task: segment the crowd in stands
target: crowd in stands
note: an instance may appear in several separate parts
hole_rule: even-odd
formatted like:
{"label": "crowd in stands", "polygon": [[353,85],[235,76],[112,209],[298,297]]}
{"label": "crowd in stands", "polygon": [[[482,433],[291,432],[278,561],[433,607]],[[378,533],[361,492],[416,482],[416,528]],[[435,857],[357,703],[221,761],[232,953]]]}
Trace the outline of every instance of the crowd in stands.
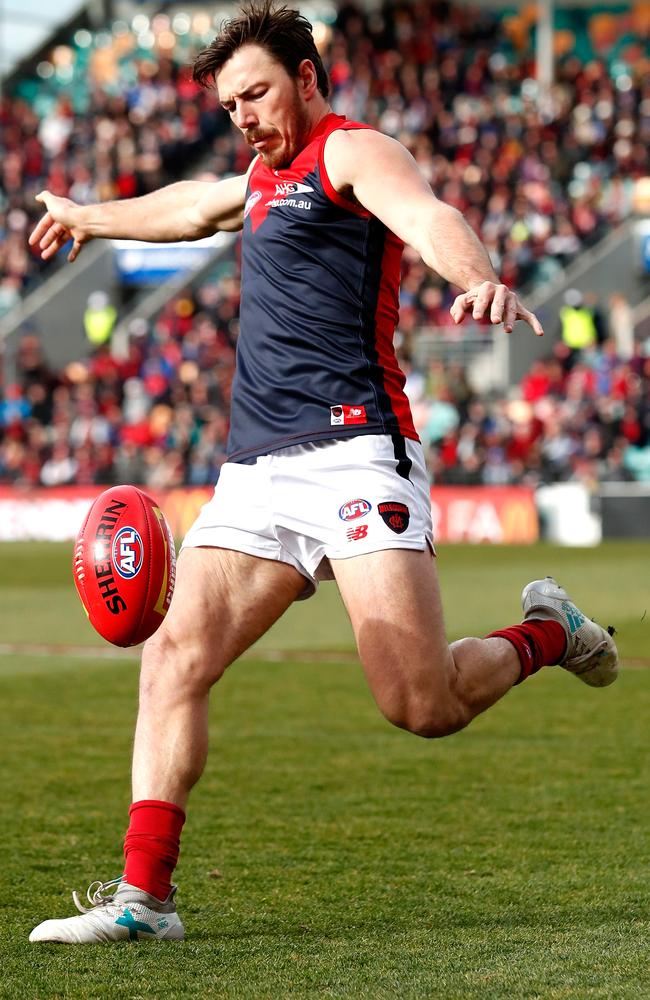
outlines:
{"label": "crowd in stands", "polygon": [[[440,3],[411,3],[364,14],[352,5],[341,7],[336,24],[319,33],[332,81],[334,110],[370,122],[405,143],[442,199],[458,207],[483,239],[503,280],[512,287],[546,279],[629,213],[633,180],[650,172],[650,77],[641,58],[631,58],[614,73],[604,58],[559,60],[557,82],[540,107],[529,51],[512,27],[491,14]],[[19,344],[16,381],[6,387],[0,405],[0,482],[22,487],[131,481],[155,488],[214,483],[225,456],[230,392],[238,327],[238,277],[234,271],[173,298],[153,322],[132,325],[127,357],[114,358],[109,345],[89,349],[88,357],[57,373],[49,367],[37,332],[26,333]],[[32,196],[43,187],[84,202],[144,193],[179,175],[207,149],[216,176],[245,168],[249,152],[231,132],[214,94],[198,91],[186,71],[192,34],[161,14],[139,32],[123,24],[102,35],[79,38],[62,59],[72,91],[57,68],[0,100],[2,159],[0,166],[0,313],[36,281],[41,265],[25,240],[38,212]],[[650,478],[650,350],[639,344],[622,351],[612,330],[601,331],[599,342],[577,352],[562,344],[506,395],[494,399],[475,393],[463,368],[434,361],[423,371],[410,365],[411,349],[420,327],[448,326],[452,291],[407,249],[404,259],[399,334],[409,393],[434,483],[540,483],[571,480]]]}
{"label": "crowd in stands", "polygon": [[[131,329],[127,356],[118,361],[107,346],[96,349],[86,361],[71,363],[61,374],[50,371],[39,338],[26,334],[19,345],[17,378],[0,404],[0,483],[26,487],[125,481],[143,484],[151,489],[214,484],[225,457],[229,403],[237,334],[238,281],[230,276],[173,297],[152,325],[136,320]],[[463,366],[435,360],[419,370],[403,355],[406,385],[434,484],[541,484],[577,480],[593,487],[600,481],[650,480],[650,345],[633,342],[627,350],[617,346],[614,330],[605,325],[604,340],[575,351],[559,340],[547,358],[535,362],[521,382],[505,394],[477,394]]]}
{"label": "crowd in stands", "polygon": [[45,269],[36,250],[27,247],[27,236],[42,212],[34,196],[43,189],[85,203],[142,195],[182,176],[210,150],[210,169],[216,176],[245,170],[250,157],[243,143],[234,141],[228,117],[221,109],[215,92],[202,89],[192,81],[185,38],[170,33],[170,18],[160,14],[147,31],[132,30],[118,21],[111,32],[77,32],[74,43],[54,49],[52,61],[39,64],[42,77],[22,81],[0,95],[0,316],[14,305],[22,294],[32,289]]}
{"label": "crowd in stands", "polygon": [[[618,62],[610,69],[606,56],[616,40],[594,32],[592,57],[586,63],[568,53],[558,61],[557,83],[540,105],[530,47],[533,32],[524,15],[504,20],[487,11],[438,2],[393,3],[367,14],[344,4],[333,26],[320,25],[317,35],[331,77],[333,109],[398,137],[412,152],[438,194],[461,211],[483,239],[506,284],[519,286],[547,278],[629,213],[633,180],[649,172],[650,124],[650,76],[642,42],[650,30],[642,9],[620,16],[620,33],[633,28],[637,42],[618,50]],[[246,169],[249,152],[234,135],[213,91],[201,91],[190,79],[191,56],[211,39],[215,28],[205,15],[170,17],[162,13],[150,19],[138,14],[131,25],[119,21],[103,32],[78,31],[68,45],[56,48],[33,79],[24,79],[0,97],[0,315],[31,287],[42,268],[37,253],[26,248],[26,236],[39,213],[33,196],[44,187],[83,202],[141,194],[186,173],[194,159],[208,154],[215,175]],[[436,323],[441,297],[448,306],[449,290],[432,277],[417,273],[412,323]]]}
{"label": "crowd in stands", "polygon": [[[329,55],[335,108],[351,117],[360,117],[402,141],[412,152],[437,194],[458,208],[481,237],[505,283],[519,288],[533,280],[545,280],[564,267],[576,254],[629,214],[633,181],[650,172],[650,63],[641,44],[634,51],[638,59],[616,77],[603,59],[595,58],[584,64],[574,56],[558,61],[556,85],[541,106],[529,47],[508,53],[506,25],[491,13],[443,4],[416,3],[385,8],[382,16],[362,16],[353,8],[342,12]],[[418,310],[417,323],[429,320],[426,307]],[[639,14],[639,26],[648,38],[648,25]]]}

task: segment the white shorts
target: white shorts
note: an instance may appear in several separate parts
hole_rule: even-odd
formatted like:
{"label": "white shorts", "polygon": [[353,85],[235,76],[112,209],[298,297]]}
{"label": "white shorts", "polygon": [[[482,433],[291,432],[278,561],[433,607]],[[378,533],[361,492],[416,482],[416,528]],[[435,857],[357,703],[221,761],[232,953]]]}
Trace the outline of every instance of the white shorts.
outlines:
{"label": "white shorts", "polygon": [[254,464],[224,463],[212,499],[205,505],[184,539],[183,547],[207,546],[231,549],[292,565],[307,579],[301,599],[312,596],[320,580],[334,579],[329,559],[342,559],[385,549],[399,548],[434,551],[429,484],[420,443],[405,439],[406,454],[399,462],[391,435],[362,435],[343,439],[297,445],[258,458]]}

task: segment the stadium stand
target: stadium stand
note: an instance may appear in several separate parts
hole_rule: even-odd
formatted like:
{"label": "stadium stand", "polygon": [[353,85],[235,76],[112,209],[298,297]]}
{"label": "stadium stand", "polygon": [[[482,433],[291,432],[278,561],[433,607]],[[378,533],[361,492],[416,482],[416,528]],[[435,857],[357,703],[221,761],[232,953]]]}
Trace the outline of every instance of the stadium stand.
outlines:
{"label": "stadium stand", "polygon": [[[132,481],[159,488],[185,484],[202,485],[215,482],[225,455],[228,407],[237,332],[238,285],[235,274],[173,298],[152,324],[133,325],[126,359],[116,360],[106,346],[57,375],[47,368],[39,338],[27,334],[19,345],[19,383],[9,387],[0,410],[0,482],[26,486],[101,483]],[[631,355],[620,355],[613,320],[609,321],[604,342],[583,351],[572,351],[559,341],[551,357],[537,363],[507,397],[480,395],[468,381],[464,367],[433,360],[426,372],[412,368],[407,355],[402,357],[417,428],[426,446],[432,482],[440,484],[539,484],[572,481],[650,480],[650,343],[633,344]]]}
{"label": "stadium stand", "polygon": [[[20,295],[32,289],[44,270],[39,257],[26,246],[26,236],[40,213],[33,196],[44,188],[84,203],[143,194],[184,175],[210,149],[212,170],[220,174],[246,167],[249,153],[231,132],[229,120],[220,107],[214,93],[200,89],[190,79],[188,44],[182,22],[176,21],[177,32],[172,34],[170,18],[162,13],[152,20],[135,18],[133,29],[118,21],[107,31],[78,30],[68,45],[57,46],[46,61],[39,63],[37,77],[21,80],[0,99],[2,162],[0,173],[0,228],[3,238],[0,254],[0,314],[8,310]],[[196,36],[191,38],[195,50],[198,43]]]}
{"label": "stadium stand", "polygon": [[[442,3],[416,4],[363,14],[351,5],[341,7],[336,23],[323,33],[336,111],[368,121],[407,144],[441,197],[457,206],[480,234],[505,282],[519,287],[545,281],[629,214],[634,180],[650,173],[650,80],[638,47],[649,30],[639,7],[604,27],[593,11],[566,28],[581,42],[561,59],[550,106],[539,116],[525,12],[510,20]],[[152,321],[132,324],[124,357],[114,357],[107,344],[59,373],[49,370],[38,335],[26,333],[18,348],[16,383],[6,387],[0,413],[0,482],[22,485],[131,481],[157,487],[214,482],[224,459],[229,396],[237,334],[238,276],[236,255],[218,275],[173,297]],[[243,169],[248,153],[229,130],[212,94],[198,93],[183,68],[204,39],[195,24],[160,15],[98,33],[83,32],[2,102],[3,145],[1,225],[5,238],[0,265],[0,310],[38,279],[39,261],[27,251],[26,234],[36,215],[32,195],[44,185],[82,201],[139,194],[178,175],[209,149],[217,174]],[[433,483],[518,483],[650,479],[650,345],[620,341],[626,302],[608,309],[599,343],[579,353],[557,345],[552,356],[537,362],[506,398],[479,396],[461,364],[446,365],[435,356],[425,366],[413,364],[421,328],[445,328],[453,292],[406,249],[398,341],[418,427],[426,444]]]}
{"label": "stadium stand", "polygon": [[[539,119],[529,51],[512,46],[512,20],[443,3],[387,6],[383,14],[362,15],[352,6],[342,7],[327,44],[335,111],[362,118],[406,142],[441,197],[460,208],[481,235],[509,285],[546,278],[629,213],[632,180],[648,172],[647,111],[643,102],[650,100],[650,78],[644,76],[637,46],[609,47],[620,55],[610,71],[604,58],[583,62],[573,54],[561,62],[547,122]],[[33,194],[45,186],[83,202],[140,194],[186,172],[191,162],[211,151],[211,168],[218,174],[244,168],[249,153],[234,137],[213,93],[198,90],[188,77],[192,55],[211,35],[209,18],[159,14],[151,19],[137,14],[131,26],[119,21],[103,32],[77,31],[69,45],[56,47],[35,78],[22,80],[0,103],[3,151],[0,227],[5,238],[0,264],[0,310],[9,307],[42,269],[37,256],[26,249],[25,235],[38,213]],[[433,282],[423,280],[421,297],[427,298]],[[619,18],[623,39],[630,19]]]}

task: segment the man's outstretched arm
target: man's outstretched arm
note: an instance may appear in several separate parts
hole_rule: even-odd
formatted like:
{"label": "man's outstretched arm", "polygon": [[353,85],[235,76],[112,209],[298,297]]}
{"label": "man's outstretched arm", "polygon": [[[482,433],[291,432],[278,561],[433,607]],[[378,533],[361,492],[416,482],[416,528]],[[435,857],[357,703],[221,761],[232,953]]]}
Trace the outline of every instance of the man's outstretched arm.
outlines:
{"label": "man's outstretched arm", "polygon": [[131,239],[162,243],[183,240],[196,240],[220,230],[233,231],[242,228],[247,176],[243,175],[215,182],[195,181],[180,181],[138,198],[82,206],[68,199],[56,196],[47,191],[40,192],[36,199],[44,205],[46,211],[29,238],[30,245],[39,247],[41,259],[48,260],[72,239],[73,245],[68,256],[70,262],[75,260],[84,244],[95,238]]}
{"label": "man's outstretched arm", "polygon": [[458,211],[436,198],[411,155],[399,142],[372,130],[335,131],[328,139],[325,151],[325,163],[331,182],[338,191],[356,201],[379,219],[402,240],[415,248],[426,264],[447,280],[463,289],[464,293],[456,298],[451,310],[452,319],[458,324],[470,311],[475,319],[488,318],[495,324],[503,322],[507,332],[511,332],[516,318],[525,320],[538,336],[544,333],[538,318],[524,307],[515,294],[499,281],[484,247]]}

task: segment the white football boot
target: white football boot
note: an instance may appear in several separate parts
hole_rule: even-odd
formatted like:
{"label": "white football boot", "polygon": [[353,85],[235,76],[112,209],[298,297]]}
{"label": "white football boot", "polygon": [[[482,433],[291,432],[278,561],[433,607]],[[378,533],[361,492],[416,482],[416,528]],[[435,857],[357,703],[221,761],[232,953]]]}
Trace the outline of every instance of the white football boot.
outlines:
{"label": "white football boot", "polygon": [[176,889],[174,885],[167,899],[162,901],[127,883],[121,877],[105,883],[98,881],[91,884],[86,894],[90,907],[83,906],[76,891],[72,893],[74,902],[81,914],[67,918],[46,920],[33,929],[29,937],[29,942],[55,942],[73,944],[104,943],[127,940],[183,940],[184,928],[177,914],[174,899]]}
{"label": "white football boot", "polygon": [[614,628],[605,629],[585,616],[572,602],[567,594],[551,576],[529,583],[522,592],[522,605],[525,619],[555,620],[562,625],[567,637],[567,647],[559,665],[575,675],[583,682],[594,687],[604,687],[614,682],[618,674],[618,652],[612,637]]}

